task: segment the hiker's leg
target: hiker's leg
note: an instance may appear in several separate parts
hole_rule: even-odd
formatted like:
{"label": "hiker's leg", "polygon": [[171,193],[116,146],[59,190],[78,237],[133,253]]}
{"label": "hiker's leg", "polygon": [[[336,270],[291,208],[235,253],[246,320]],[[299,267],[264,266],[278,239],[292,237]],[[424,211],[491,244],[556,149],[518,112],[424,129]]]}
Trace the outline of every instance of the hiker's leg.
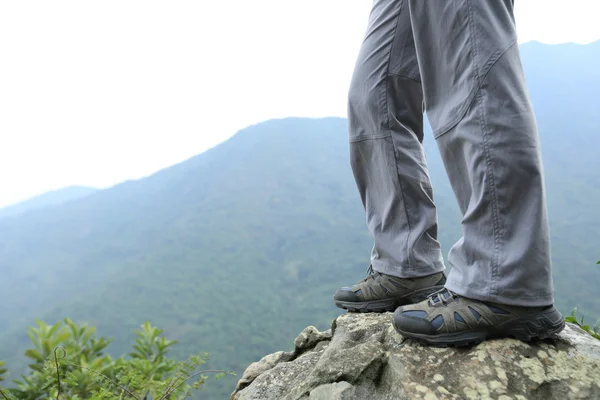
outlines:
{"label": "hiker's leg", "polygon": [[437,220],[431,187],[422,145],[423,135],[423,101],[421,85],[410,21],[408,5],[405,1],[391,0],[375,0],[370,16],[367,32],[358,57],[350,88],[348,114],[351,164],[356,182],[365,208],[368,228],[374,239],[372,254],[372,264],[375,271],[403,278],[427,276],[444,270],[440,247],[437,237]]}
{"label": "hiker's leg", "polygon": [[445,287],[459,294],[474,299],[519,306],[540,306],[553,304],[549,235],[540,149],[536,123],[521,64],[514,21],[512,0],[485,1],[469,0],[425,1],[408,0],[419,62],[426,108],[449,178],[463,214],[463,236],[450,251],[449,260],[452,268]]}

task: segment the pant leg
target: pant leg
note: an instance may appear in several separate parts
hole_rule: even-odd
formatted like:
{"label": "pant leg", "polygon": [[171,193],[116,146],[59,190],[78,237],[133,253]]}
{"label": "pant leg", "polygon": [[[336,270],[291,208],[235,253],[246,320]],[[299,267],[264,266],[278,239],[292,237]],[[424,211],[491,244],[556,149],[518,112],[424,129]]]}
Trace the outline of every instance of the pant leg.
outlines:
{"label": "pant leg", "polygon": [[358,57],[350,88],[348,112],[351,166],[365,209],[368,228],[374,239],[371,261],[374,269],[379,272],[405,278],[425,276],[445,270],[437,235],[437,216],[422,143],[423,137],[423,97],[408,8],[406,1],[390,0],[374,0],[367,32]]}
{"label": "pant leg", "polygon": [[476,0],[408,0],[423,86],[425,105],[449,178],[462,212],[463,236],[450,251],[448,260],[452,267],[446,287],[459,294],[475,299],[522,306],[541,306],[553,303],[549,236],[540,148],[536,123],[521,64],[511,0],[484,1]]}

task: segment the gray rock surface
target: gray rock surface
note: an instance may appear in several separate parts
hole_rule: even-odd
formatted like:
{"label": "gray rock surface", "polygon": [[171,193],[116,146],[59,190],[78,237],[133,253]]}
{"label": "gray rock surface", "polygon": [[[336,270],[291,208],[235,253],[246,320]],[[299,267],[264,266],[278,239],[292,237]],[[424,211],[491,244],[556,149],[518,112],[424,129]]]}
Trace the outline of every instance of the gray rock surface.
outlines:
{"label": "gray rock surface", "polygon": [[230,399],[235,400],[285,400],[308,399],[312,400],[457,399],[496,399],[500,400],[559,399],[600,399],[600,342],[571,323],[555,339],[526,343],[511,339],[491,340],[473,347],[460,349],[422,346],[397,334],[391,325],[391,314],[347,314],[337,317],[329,331],[319,332],[315,327],[307,327],[294,341],[295,349],[291,352],[280,352],[269,355],[248,367]]}

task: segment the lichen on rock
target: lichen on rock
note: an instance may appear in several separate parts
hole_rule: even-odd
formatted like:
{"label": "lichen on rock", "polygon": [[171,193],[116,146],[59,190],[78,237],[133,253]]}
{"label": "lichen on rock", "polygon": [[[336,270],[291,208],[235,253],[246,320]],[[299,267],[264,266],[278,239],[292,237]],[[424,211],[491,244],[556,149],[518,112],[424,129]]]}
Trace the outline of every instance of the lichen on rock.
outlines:
{"label": "lichen on rock", "polygon": [[600,399],[600,343],[574,325],[568,324],[564,331],[551,340],[526,343],[512,339],[490,340],[469,348],[437,348],[420,345],[397,334],[391,325],[391,313],[379,314],[356,314],[348,313],[336,318],[330,330],[321,333],[314,327],[307,327],[294,341],[294,351],[274,353],[249,366],[231,397],[232,400],[269,399],[285,400],[324,399],[338,400],[369,399],[377,400],[400,399],[514,399]]}

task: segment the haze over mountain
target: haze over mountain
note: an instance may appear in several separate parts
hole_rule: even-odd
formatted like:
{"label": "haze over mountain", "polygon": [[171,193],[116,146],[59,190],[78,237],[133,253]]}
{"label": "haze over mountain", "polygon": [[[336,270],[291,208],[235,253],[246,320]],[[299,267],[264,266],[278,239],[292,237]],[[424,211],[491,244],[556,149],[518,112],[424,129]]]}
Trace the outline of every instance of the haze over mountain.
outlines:
{"label": "haze over mountain", "polygon": [[72,186],[48,192],[11,206],[0,208],[0,218],[18,215],[28,211],[55,206],[84,197],[98,190],[94,188],[81,186]]}
{"label": "haze over mountain", "polygon": [[[66,317],[96,325],[100,335],[117,338],[110,351],[121,355],[133,340],[132,331],[146,320],[162,328],[170,339],[180,340],[179,357],[207,350],[214,360],[208,366],[240,372],[251,362],[275,350],[289,348],[296,333],[309,324],[324,330],[340,311],[331,304],[334,291],[361,278],[368,266],[371,242],[349,165],[346,120],[339,118],[312,119],[292,118],[269,121],[244,129],[228,141],[196,157],[139,181],[130,181],[54,207],[31,210],[16,217],[0,219],[0,294],[0,359],[7,360],[10,371],[23,365],[27,342],[26,329],[37,317],[51,323]],[[546,45],[531,43],[522,46],[523,60],[540,128],[548,194],[557,305],[565,313],[578,304],[589,316],[600,316],[600,300],[597,295],[600,271],[594,264],[600,255],[597,245],[600,234],[600,169],[598,123],[600,115],[600,74],[589,65],[600,65],[600,42],[588,45]],[[425,144],[439,214],[440,238],[445,254],[460,235],[460,216],[433,139],[428,131]],[[223,398],[232,391],[235,378],[210,383],[203,394],[209,398]]]}

